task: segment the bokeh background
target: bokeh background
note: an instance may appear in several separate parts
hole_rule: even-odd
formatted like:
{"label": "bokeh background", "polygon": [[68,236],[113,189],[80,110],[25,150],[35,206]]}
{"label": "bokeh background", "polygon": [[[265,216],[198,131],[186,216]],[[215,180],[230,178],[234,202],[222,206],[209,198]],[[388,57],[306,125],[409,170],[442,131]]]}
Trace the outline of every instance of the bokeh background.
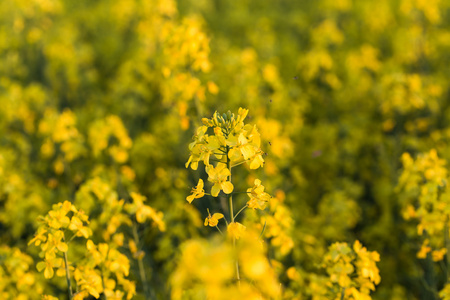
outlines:
{"label": "bokeh background", "polygon": [[[430,259],[417,259],[423,238],[417,235],[416,222],[403,219],[401,195],[397,186],[402,167],[400,157],[405,151],[414,156],[434,148],[442,158],[450,159],[448,141],[450,137],[450,2],[435,0],[324,0],[316,1],[98,0],[2,0],[0,7],[0,293],[14,299],[22,294],[32,299],[40,299],[38,291],[65,298],[64,280],[47,281],[35,268],[38,250],[26,245],[36,232],[38,215],[45,215],[53,204],[67,200],[86,207],[101,239],[102,220],[94,221],[103,212],[102,201],[94,190],[99,179],[121,198],[136,190],[146,196],[148,205],[164,213],[165,232],[150,223],[138,226],[152,299],[170,299],[170,279],[177,265],[181,244],[187,240],[216,234],[202,224],[212,200],[207,198],[189,205],[185,199],[203,173],[184,168],[189,155],[188,146],[202,117],[211,117],[214,112],[237,111],[239,107],[249,108],[248,122],[258,126],[266,155],[265,167],[254,172],[243,168],[236,176],[243,189],[258,176],[278,203],[261,214],[271,218],[265,236],[278,278],[286,292],[286,298],[312,299],[311,274],[327,275],[316,268],[330,244],[337,241],[353,243],[357,239],[382,257],[378,265],[382,279],[372,299],[434,299],[446,280],[444,268]],[[138,298],[143,298],[144,291],[136,275]],[[300,276],[287,272],[293,266]],[[18,283],[27,274],[28,281]]]}

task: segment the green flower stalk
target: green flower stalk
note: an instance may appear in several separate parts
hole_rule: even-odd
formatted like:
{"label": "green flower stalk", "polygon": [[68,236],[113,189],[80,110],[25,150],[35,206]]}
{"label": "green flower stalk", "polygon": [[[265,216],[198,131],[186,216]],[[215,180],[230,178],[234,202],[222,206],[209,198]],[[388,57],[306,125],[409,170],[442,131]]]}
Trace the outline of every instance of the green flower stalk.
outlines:
{"label": "green flower stalk", "polygon": [[[234,191],[234,186],[232,182],[232,168],[242,164],[247,164],[251,170],[264,166],[263,152],[260,147],[261,142],[260,135],[255,125],[245,124],[244,121],[248,113],[247,109],[240,108],[237,115],[229,111],[221,115],[216,111],[211,119],[202,118],[203,125],[197,128],[194,140],[189,146],[190,156],[185,166],[190,167],[194,170],[198,169],[199,162],[204,162],[205,170],[208,175],[208,181],[213,184],[210,190],[210,194],[205,193],[203,180],[199,179],[197,186],[192,189],[192,194],[185,199],[190,203],[195,199],[201,198],[207,194],[217,198],[221,192],[227,195],[229,207],[229,224],[222,213],[215,213],[211,216],[208,209],[208,216],[205,221],[205,226],[216,227],[221,234],[222,232],[218,226],[219,220],[223,218],[227,224],[227,233],[232,239],[234,248],[238,239],[243,236],[246,228],[236,221],[236,216],[246,208],[259,209],[264,209],[271,196],[264,192],[264,187],[259,179],[255,179],[255,186],[250,188],[245,193],[251,198],[235,215],[234,210],[233,193],[239,193]],[[236,279],[240,282],[239,265],[236,260]],[[211,162],[215,162],[214,166]]]}

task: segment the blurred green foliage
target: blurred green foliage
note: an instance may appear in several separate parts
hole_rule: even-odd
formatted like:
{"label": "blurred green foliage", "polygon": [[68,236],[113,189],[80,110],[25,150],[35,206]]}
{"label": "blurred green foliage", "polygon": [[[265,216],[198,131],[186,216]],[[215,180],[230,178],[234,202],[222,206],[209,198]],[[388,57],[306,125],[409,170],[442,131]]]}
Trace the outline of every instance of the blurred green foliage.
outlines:
{"label": "blurred green foliage", "polygon": [[[352,244],[357,239],[381,256],[379,264],[381,280],[373,299],[435,299],[447,279],[439,264],[416,258],[424,239],[416,234],[416,223],[402,219],[402,191],[395,190],[400,176],[402,153],[409,152],[413,157],[434,148],[442,158],[449,160],[450,116],[450,2],[441,0],[372,0],[362,1],[340,0],[301,1],[111,0],[94,1],[44,0],[10,0],[0,2],[0,253],[0,299],[40,299],[39,293],[65,297],[64,281],[47,281],[34,268],[38,250],[26,247],[38,227],[37,216],[46,214],[55,203],[70,200],[88,211],[95,226],[93,235],[95,244],[110,239],[104,233],[114,210],[105,206],[109,196],[130,202],[130,192],[138,192],[146,196],[148,205],[163,213],[167,230],[162,232],[150,224],[137,224],[147,275],[149,290],[144,290],[136,261],[131,263],[130,278],[137,281],[137,299],[146,293],[156,299],[169,299],[170,278],[176,268],[180,245],[189,239],[212,235],[203,225],[207,207],[215,207],[207,198],[189,205],[185,198],[201,176],[185,168],[189,153],[187,146],[202,117],[210,117],[216,109],[221,112],[245,107],[250,110],[249,121],[258,125],[266,154],[264,170],[258,170],[257,175],[278,201],[266,210],[268,255],[289,299],[314,299],[314,288],[327,275],[319,266],[332,243],[340,241]],[[255,178],[244,170],[234,175],[237,190],[252,184]],[[22,263],[13,273],[8,265],[12,257]],[[95,182],[105,182],[104,193],[95,192]],[[254,217],[251,212],[244,216],[249,223]],[[125,234],[132,235],[128,228],[121,228]]]}

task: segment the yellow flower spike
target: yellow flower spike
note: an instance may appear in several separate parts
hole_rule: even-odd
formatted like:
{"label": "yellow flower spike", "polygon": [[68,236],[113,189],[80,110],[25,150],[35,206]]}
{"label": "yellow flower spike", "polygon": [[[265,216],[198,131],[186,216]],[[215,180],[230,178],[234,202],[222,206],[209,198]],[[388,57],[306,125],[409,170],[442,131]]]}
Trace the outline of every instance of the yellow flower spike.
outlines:
{"label": "yellow flower spike", "polygon": [[205,192],[203,188],[204,187],[204,183],[202,179],[199,179],[198,183],[196,187],[192,189],[192,195],[190,195],[185,199],[190,203],[192,203],[193,200],[197,198],[201,198],[204,196]]}
{"label": "yellow flower spike", "polygon": [[215,168],[212,166],[207,167],[206,171],[209,176],[208,181],[215,183],[211,189],[211,195],[216,198],[222,189],[226,194],[230,194],[234,188],[233,184],[227,180],[230,175],[230,171],[225,164],[221,163]]}
{"label": "yellow flower spike", "polygon": [[375,290],[375,285],[380,282],[379,271],[375,263],[379,260],[379,254],[375,251],[369,252],[359,241],[355,241],[352,248],[346,243],[334,243],[329,247],[329,251],[325,254],[323,266],[329,275],[329,283],[326,285],[337,287],[340,289],[345,288],[345,295],[349,297],[353,295],[355,299],[370,299],[369,292]]}
{"label": "yellow flower spike", "polygon": [[243,225],[237,222],[233,222],[229,224],[227,229],[230,236],[238,240],[244,233],[246,229],[247,228]]}

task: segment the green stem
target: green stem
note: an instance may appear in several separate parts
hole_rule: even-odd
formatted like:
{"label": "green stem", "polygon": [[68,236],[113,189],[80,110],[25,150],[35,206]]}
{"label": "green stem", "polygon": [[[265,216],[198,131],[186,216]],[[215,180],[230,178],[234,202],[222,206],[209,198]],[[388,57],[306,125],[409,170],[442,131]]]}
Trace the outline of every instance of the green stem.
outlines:
{"label": "green stem", "polygon": [[[236,259],[236,276],[239,287],[240,287],[240,277],[239,266],[238,259]],[[235,249],[236,245],[236,238],[233,237],[233,246]]]}
{"label": "green stem", "polygon": [[[149,287],[147,282],[146,275],[143,262],[142,259],[137,259],[138,261],[138,265],[139,269],[140,277],[143,287],[145,295],[145,299],[147,300],[150,299],[150,292],[148,288]],[[136,223],[133,222],[133,238],[136,245],[139,245],[139,235],[138,235]]]}
{"label": "green stem", "polygon": [[215,159],[211,159],[210,157],[210,161],[214,161],[219,163],[223,163],[226,164],[226,162],[220,161]]}
{"label": "green stem", "polygon": [[[232,194],[229,194],[229,203],[230,217],[231,223],[233,223],[235,218],[233,209],[233,205]],[[227,160],[227,164],[228,168],[230,171],[229,181],[231,182],[231,161],[228,155],[229,149],[229,148],[227,145],[226,152]],[[240,284],[240,280],[239,265],[237,258],[236,261],[236,277],[239,284]],[[236,246],[236,239],[237,238],[233,237],[233,247],[235,250]]]}
{"label": "green stem", "polygon": [[104,266],[102,263],[101,270],[101,278],[103,291],[102,295],[103,293],[103,299],[107,300],[107,297],[105,292],[106,286],[105,288],[104,274],[103,276],[104,272]]}
{"label": "green stem", "polygon": [[241,162],[233,165],[231,167],[231,163],[229,166],[230,172],[231,170],[232,169],[230,168],[235,167],[242,164],[246,163],[248,160],[245,160]]}
{"label": "green stem", "polygon": [[[229,205],[229,210],[231,223],[235,222],[234,221],[234,214],[233,207],[232,194],[230,194],[228,195]],[[229,157],[228,158],[228,153],[229,149],[227,145],[227,166],[230,171],[229,179],[230,183],[232,178],[231,175],[231,161]]]}
{"label": "green stem", "polygon": [[260,239],[262,237],[266,227],[266,220],[263,227],[263,228],[258,239]]}
{"label": "green stem", "polygon": [[344,300],[345,294],[345,288],[343,288],[341,292],[341,298],[339,299]]}
{"label": "green stem", "polygon": [[248,205],[244,205],[246,206],[242,207],[234,217],[237,218],[237,217],[244,209],[248,207]]}
{"label": "green stem", "polygon": [[[69,264],[68,259],[67,252],[68,251],[64,252],[64,259],[66,275],[66,279],[68,287],[69,299],[72,300],[73,298],[72,288],[70,276],[69,269]],[[63,242],[65,242],[64,238],[63,237]]]}
{"label": "green stem", "polygon": [[223,236],[223,233],[222,232],[217,225],[215,226],[221,235]]}
{"label": "green stem", "polygon": [[447,261],[446,267],[447,283],[449,283],[450,279],[450,236],[449,221],[449,216],[447,215],[444,229],[445,239],[446,251],[447,249],[446,258],[446,263]]}

